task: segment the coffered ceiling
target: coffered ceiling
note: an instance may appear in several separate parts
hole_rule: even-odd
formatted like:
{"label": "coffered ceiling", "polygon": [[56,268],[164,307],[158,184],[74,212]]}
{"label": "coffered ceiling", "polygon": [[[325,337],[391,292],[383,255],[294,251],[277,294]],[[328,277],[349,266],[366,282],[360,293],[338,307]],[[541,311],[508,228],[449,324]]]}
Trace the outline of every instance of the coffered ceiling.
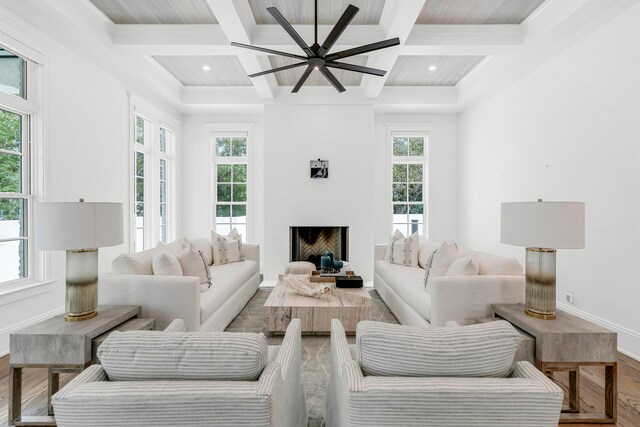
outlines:
{"label": "coffered ceiling", "polygon": [[[250,96],[247,90],[252,89],[256,99],[276,100],[290,97],[291,88],[300,76],[304,68],[294,69],[252,78],[246,75],[293,63],[290,59],[230,46],[231,41],[255,45],[302,55],[301,50],[267,12],[266,7],[275,6],[309,44],[313,43],[314,0],[85,0],[91,4],[113,24],[111,39],[117,49],[127,55],[148,58],[162,73],[180,84],[191,94],[201,91],[203,95],[217,92],[229,98],[244,99]],[[350,3],[361,9],[332,50],[334,52],[399,36],[401,42],[399,46],[350,58],[344,62],[387,70],[384,77],[364,75],[342,70],[334,72],[347,89],[350,95],[326,93],[327,97],[338,100],[360,96],[364,99],[409,96],[429,97],[431,88],[441,97],[443,88],[455,88],[488,58],[515,55],[524,44],[526,20],[544,4],[546,0],[318,0],[319,42],[324,39]],[[315,70],[297,96],[333,90]],[[416,88],[408,93],[407,88]]]}

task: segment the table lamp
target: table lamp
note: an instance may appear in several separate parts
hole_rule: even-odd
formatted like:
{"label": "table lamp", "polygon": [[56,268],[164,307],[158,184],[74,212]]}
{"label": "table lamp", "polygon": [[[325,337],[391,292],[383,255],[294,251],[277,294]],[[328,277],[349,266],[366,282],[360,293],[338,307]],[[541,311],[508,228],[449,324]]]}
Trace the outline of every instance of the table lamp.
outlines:
{"label": "table lamp", "polygon": [[66,250],[65,320],[70,321],[86,320],[96,316],[96,308],[98,304],[98,248],[117,245],[123,243],[123,203],[85,203],[81,198],[79,202],[34,203],[35,246],[37,250]]}
{"label": "table lamp", "polygon": [[530,316],[542,319],[555,319],[556,299],[556,249],[581,249],[585,247],[585,204],[581,202],[544,202],[540,199],[536,202],[501,203],[501,243],[526,247],[526,259],[525,312]]}

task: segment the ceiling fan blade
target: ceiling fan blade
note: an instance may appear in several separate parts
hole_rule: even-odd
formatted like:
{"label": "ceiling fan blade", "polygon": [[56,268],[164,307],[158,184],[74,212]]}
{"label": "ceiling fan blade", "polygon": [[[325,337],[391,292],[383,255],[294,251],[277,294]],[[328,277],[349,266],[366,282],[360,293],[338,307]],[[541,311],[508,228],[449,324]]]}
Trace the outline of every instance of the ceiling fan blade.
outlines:
{"label": "ceiling fan blade", "polygon": [[292,91],[292,93],[297,93],[311,73],[313,71],[314,67],[310,65],[309,65],[303,74],[294,87]]}
{"label": "ceiling fan blade", "polygon": [[270,7],[266,9],[274,18],[292,38],[302,49],[308,56],[314,56],[314,54],[306,43],[302,38],[291,25],[278,10],[274,7]]}
{"label": "ceiling fan blade", "polygon": [[362,46],[342,51],[329,55],[325,57],[325,61],[331,61],[343,58],[345,58],[386,48],[398,45],[400,44],[399,38],[394,38]]}
{"label": "ceiling fan blade", "polygon": [[338,39],[358,12],[359,8],[353,5],[349,5],[329,34],[324,42],[323,42],[318,54],[321,57],[325,55],[333,46]]}
{"label": "ceiling fan blade", "polygon": [[248,49],[255,50],[271,54],[283,56],[292,58],[297,59],[306,60],[307,57],[302,56],[280,51],[270,49],[251,45],[235,42],[231,42],[231,45],[234,46]]}
{"label": "ceiling fan blade", "polygon": [[251,74],[247,76],[251,78],[260,76],[285,70],[298,67],[307,64],[306,62],[299,62],[301,63],[297,63],[284,66],[252,74]]}
{"label": "ceiling fan blade", "polygon": [[356,72],[378,76],[384,76],[387,71],[363,66],[352,64],[342,63],[336,62],[326,62],[324,66],[335,68]]}
{"label": "ceiling fan blade", "polygon": [[337,91],[341,93],[345,91],[346,90],[344,87],[333,74],[326,66],[323,66],[319,68],[319,70],[325,77],[334,87]]}

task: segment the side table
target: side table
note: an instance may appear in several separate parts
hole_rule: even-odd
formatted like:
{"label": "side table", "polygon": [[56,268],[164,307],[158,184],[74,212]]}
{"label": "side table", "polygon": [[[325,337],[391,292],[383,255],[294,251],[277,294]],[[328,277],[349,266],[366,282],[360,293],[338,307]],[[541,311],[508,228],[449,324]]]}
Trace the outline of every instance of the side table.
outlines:
{"label": "side table", "polygon": [[[494,316],[505,320],[535,337],[535,365],[544,373],[549,376],[558,371],[569,372],[568,406],[563,407],[559,423],[616,423],[617,387],[617,333],[557,309],[555,320],[542,320],[525,315],[523,304],[494,304],[492,307]],[[603,366],[605,370],[605,414],[584,413],[580,411],[580,366]]]}
{"label": "side table", "polygon": [[[77,322],[66,322],[62,314],[35,324],[10,334],[8,420],[9,425],[56,425],[51,405],[51,396],[59,390],[59,374],[66,372],[77,373],[82,371],[92,363],[92,358],[97,348],[104,340],[108,334],[116,330],[153,329],[155,321],[151,319],[138,319],[141,310],[140,306],[130,305],[126,306],[98,306],[97,316],[91,319]],[[48,416],[22,416],[22,370],[26,367],[48,368]]]}

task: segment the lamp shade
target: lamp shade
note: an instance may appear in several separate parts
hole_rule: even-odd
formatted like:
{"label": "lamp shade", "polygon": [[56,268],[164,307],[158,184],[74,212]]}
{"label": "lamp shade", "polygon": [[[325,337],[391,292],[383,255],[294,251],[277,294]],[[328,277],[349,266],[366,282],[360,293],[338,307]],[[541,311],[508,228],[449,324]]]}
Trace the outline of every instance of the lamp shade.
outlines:
{"label": "lamp shade", "polygon": [[501,242],[512,245],[525,247],[559,249],[580,249],[585,247],[585,204],[581,202],[540,202],[524,202],[502,203],[501,210]]}
{"label": "lamp shade", "polygon": [[34,203],[34,221],[35,245],[37,250],[68,250],[91,249],[117,245],[123,243],[123,203],[62,202],[54,202],[52,203]]}

